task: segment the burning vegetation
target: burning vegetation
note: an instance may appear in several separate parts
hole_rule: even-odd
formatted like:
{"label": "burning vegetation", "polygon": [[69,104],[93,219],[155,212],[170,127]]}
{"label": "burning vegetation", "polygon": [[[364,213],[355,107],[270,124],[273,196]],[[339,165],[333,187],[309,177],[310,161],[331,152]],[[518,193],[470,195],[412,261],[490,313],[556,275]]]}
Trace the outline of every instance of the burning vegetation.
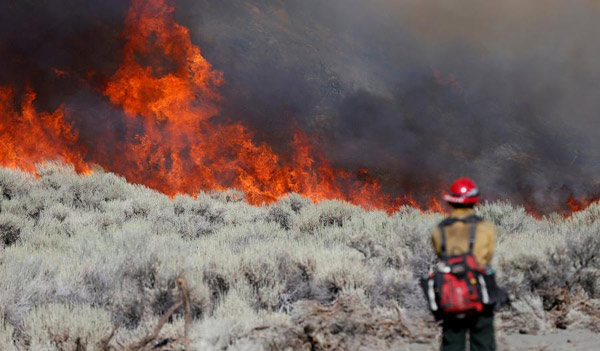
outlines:
{"label": "burning vegetation", "polygon": [[[9,88],[0,89],[1,112],[4,117],[0,122],[0,141],[3,147],[0,153],[0,164],[33,171],[35,163],[55,159],[74,164],[79,171],[88,171],[93,163],[122,175],[129,180],[172,195],[233,187],[244,192],[249,202],[256,204],[273,202],[282,195],[293,192],[307,196],[315,201],[335,198],[344,199],[368,208],[391,209],[396,205],[390,196],[383,193],[377,180],[369,177],[366,170],[360,171],[361,179],[353,173],[332,167],[326,158],[313,149],[307,136],[301,130],[297,130],[291,143],[291,153],[282,158],[266,144],[253,142],[253,132],[239,123],[217,125],[210,120],[218,111],[222,102],[217,89],[223,82],[223,73],[214,70],[191,41],[188,29],[175,22],[173,5],[161,0],[144,1],[134,0],[127,15],[123,35],[122,61],[117,71],[105,83],[102,92],[113,104],[121,107],[125,115],[126,136],[108,151],[98,144],[92,154],[82,146],[77,133],[65,118],[69,111],[64,106],[52,113],[37,113],[34,108],[35,92],[28,92],[23,95],[20,113],[14,110],[14,92]],[[59,78],[69,73],[59,70]]]}
{"label": "burning vegetation", "polygon": [[[51,113],[37,112],[33,103],[36,97],[34,92],[28,91],[15,101],[16,97],[14,91],[9,87],[0,87],[0,139],[0,162],[4,167],[20,168],[30,171],[34,171],[36,163],[54,159],[58,159],[76,166],[79,171],[89,170],[87,163],[83,160],[84,150],[78,143],[78,135],[65,119],[66,109],[62,107]],[[15,109],[15,105],[20,106],[20,110]]]}
{"label": "burning vegetation", "polygon": [[[197,6],[183,0],[176,3],[188,12],[201,5],[208,18],[228,11],[242,17],[244,33],[233,32],[233,42],[228,29],[213,30],[202,15],[193,15],[210,34],[199,40],[186,15],[176,20],[175,0],[133,0],[121,12],[122,1],[99,6],[96,19],[90,6],[72,12],[60,6],[31,14],[31,21],[6,29],[0,45],[7,54],[8,69],[0,75],[0,165],[34,172],[36,163],[53,159],[72,164],[78,172],[91,172],[95,165],[170,195],[233,188],[243,191],[251,204],[271,203],[289,193],[297,193],[314,200],[341,199],[369,208],[393,211],[405,204],[435,211],[444,211],[437,198],[446,180],[467,173],[478,179],[491,199],[508,198],[539,217],[553,211],[566,212],[579,211],[596,201],[597,181],[585,181],[581,187],[577,176],[564,177],[564,166],[577,167],[579,176],[590,180],[595,167],[582,166],[590,156],[565,154],[561,147],[549,143],[543,127],[534,139],[529,139],[531,131],[521,125],[522,114],[536,110],[508,99],[506,104],[474,96],[472,83],[468,76],[434,64],[426,64],[426,72],[406,75],[420,79],[378,95],[365,87],[349,88],[355,67],[339,67],[330,60],[331,51],[358,59],[388,55],[383,62],[391,62],[397,51],[375,51],[369,36],[387,38],[390,28],[355,23],[364,33],[355,33],[358,56],[340,43],[338,30],[345,33],[343,23],[324,23],[309,10],[319,2],[306,1],[304,5],[288,4],[279,9],[269,1],[256,6],[227,1],[220,7],[200,1]],[[266,31],[273,35],[273,43],[294,43],[274,48],[273,56],[288,66],[273,67],[273,72],[248,67],[269,66],[269,61],[251,51],[254,35]],[[43,42],[31,40],[35,33],[44,32],[45,25],[61,33],[48,36],[56,55],[35,55],[35,47],[45,47]],[[376,87],[387,65],[367,67],[362,61],[356,64],[364,70],[365,84]],[[78,34],[66,25],[83,12],[90,27]],[[508,125],[518,120],[518,128],[497,131],[494,118]],[[236,57],[212,41],[223,42],[227,48],[240,48],[245,56]],[[17,4],[10,4],[5,12],[17,18],[24,13]],[[477,136],[455,140],[465,130],[477,131]],[[206,44],[213,54],[209,62],[198,43]],[[514,140],[527,139],[527,145],[504,140],[509,133]],[[94,41],[102,42],[106,50],[95,51]],[[275,107],[262,103],[268,99],[281,102]],[[378,15],[362,10],[360,18]],[[394,71],[389,80],[404,80]],[[551,155],[557,163],[549,162],[542,153]],[[391,5],[381,0],[373,8]],[[323,13],[340,10],[324,6]],[[501,114],[510,115],[511,121],[502,120]],[[58,25],[47,19],[56,16]],[[298,62],[314,68],[306,70]],[[353,2],[351,8],[363,6]]]}

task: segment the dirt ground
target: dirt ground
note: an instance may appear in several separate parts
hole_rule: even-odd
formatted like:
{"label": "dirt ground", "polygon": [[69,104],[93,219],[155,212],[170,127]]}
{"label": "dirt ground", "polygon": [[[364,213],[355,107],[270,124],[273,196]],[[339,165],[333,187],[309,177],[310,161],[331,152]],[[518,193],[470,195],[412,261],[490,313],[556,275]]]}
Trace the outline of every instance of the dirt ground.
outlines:
{"label": "dirt ground", "polygon": [[[559,330],[547,334],[531,335],[517,334],[503,335],[499,335],[497,339],[498,351],[593,351],[600,350],[600,334],[587,330]],[[439,350],[438,341],[427,344],[411,344],[406,351],[428,351]]]}
{"label": "dirt ground", "polygon": [[556,351],[561,350],[579,350],[584,351],[600,350],[600,334],[587,330],[562,330],[557,332],[541,335],[523,335],[519,334],[509,335],[498,340],[500,346],[499,350],[511,351],[532,350]]}
{"label": "dirt ground", "polygon": [[[268,350],[311,350],[315,351],[338,350],[354,350],[358,351],[375,350],[390,350],[427,351],[439,350],[441,332],[435,321],[413,319],[410,324],[404,317],[402,312],[398,309],[396,314],[381,315],[373,313],[354,297],[340,299],[332,305],[327,307],[315,302],[301,302],[293,315],[293,322],[286,326],[278,326],[259,328],[247,336],[251,339],[259,339],[270,340]],[[600,334],[592,323],[589,329],[582,328],[564,329],[553,328],[542,330],[515,328],[515,322],[506,312],[504,318],[496,317],[496,338],[499,351],[560,351],[565,350],[600,351]]]}

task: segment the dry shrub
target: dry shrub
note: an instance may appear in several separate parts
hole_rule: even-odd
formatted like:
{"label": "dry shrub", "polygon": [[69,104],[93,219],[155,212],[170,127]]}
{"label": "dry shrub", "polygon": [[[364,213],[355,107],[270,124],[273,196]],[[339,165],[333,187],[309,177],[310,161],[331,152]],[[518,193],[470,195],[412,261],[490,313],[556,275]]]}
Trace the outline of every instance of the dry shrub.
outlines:
{"label": "dry shrub", "polygon": [[532,294],[527,294],[512,302],[511,308],[510,312],[504,312],[501,314],[501,318],[505,319],[507,323],[505,325],[506,327],[522,333],[531,334],[535,334],[546,331],[550,328],[551,325],[543,308],[543,301],[539,296]]}
{"label": "dry shrub", "polygon": [[572,214],[571,218],[569,220],[573,227],[579,228],[592,227],[596,226],[600,221],[600,203],[596,202],[591,204],[590,206],[583,211],[580,211]]}
{"label": "dry shrub", "polygon": [[335,200],[326,200],[315,204],[304,206],[294,218],[294,226],[303,233],[312,233],[316,230],[323,227],[343,227],[353,216],[363,212],[360,208],[343,201]]}
{"label": "dry shrub", "polygon": [[15,339],[15,333],[14,329],[8,322],[4,320],[4,318],[0,316],[0,350],[7,351],[18,351],[14,341]]}
{"label": "dry shrub", "polygon": [[22,219],[14,215],[7,213],[2,213],[0,216],[0,246],[4,246],[4,247],[12,245],[20,239],[21,231],[24,225]]}
{"label": "dry shrub", "polygon": [[370,303],[375,306],[382,306],[391,307],[398,303],[402,306],[412,310],[416,309],[422,311],[421,316],[426,313],[426,304],[421,295],[421,289],[417,281],[414,277],[413,272],[406,270],[398,272],[392,269],[387,269],[378,273],[375,278],[374,283],[369,289]]}
{"label": "dry shrub", "polygon": [[[292,346],[318,348],[327,345],[357,349],[403,345],[402,334],[394,335],[385,320],[396,320],[388,312],[398,304],[412,321],[430,320],[416,279],[435,262],[428,232],[442,216],[404,206],[391,216],[379,211],[369,211],[341,201],[314,202],[293,193],[268,206],[250,206],[237,191],[201,193],[196,196],[178,196],[174,199],[141,186],[128,184],[120,177],[98,170],[87,176],[77,176],[71,168],[52,163],[39,166],[40,180],[16,171],[0,169],[0,238],[6,245],[0,255],[0,304],[6,323],[0,334],[0,342],[17,329],[16,335],[27,335],[41,346],[52,349],[54,340],[39,329],[33,320],[50,321],[45,305],[66,316],[65,323],[75,323],[72,316],[99,315],[111,322],[101,330],[122,324],[114,339],[126,345],[143,338],[155,326],[158,319],[177,299],[176,279],[183,273],[189,280],[194,345],[203,350],[247,350]],[[497,224],[499,233],[495,265],[500,283],[508,287],[515,298],[515,305],[501,314],[513,323],[509,326],[529,332],[593,325],[598,320],[600,228],[600,206],[594,205],[568,219],[554,215],[539,221],[507,203],[484,204],[478,211]],[[64,346],[96,340],[95,325],[83,320],[84,329],[54,329]],[[165,341],[181,337],[181,308],[164,327],[156,343],[164,342],[163,350],[179,344]],[[72,306],[99,306],[95,310]],[[349,303],[348,296],[355,296],[357,300]],[[253,329],[268,324],[264,331]],[[265,341],[251,336],[261,334]]]}
{"label": "dry shrub", "polygon": [[33,177],[28,173],[23,172],[4,168],[0,168],[0,198],[3,199],[10,200],[17,196],[27,194],[30,190],[31,186],[34,181]]}
{"label": "dry shrub", "polygon": [[554,246],[541,253],[524,254],[512,257],[508,260],[500,260],[501,269],[508,285],[514,294],[519,294],[554,288],[562,288],[571,292],[575,289],[581,289],[591,297],[598,297],[598,279],[600,279],[600,235],[596,232],[568,232],[562,242],[555,243]]}
{"label": "dry shrub", "polygon": [[95,350],[96,345],[111,332],[112,326],[110,313],[104,310],[87,306],[69,306],[61,304],[50,304],[37,307],[26,315],[22,323],[22,328],[25,334],[20,342],[21,346],[32,350],[47,349],[71,351],[80,350]]}
{"label": "dry shrub", "polygon": [[592,297],[596,298],[600,297],[600,232],[597,231],[593,232],[579,232],[567,234],[567,255],[571,264],[571,268],[566,279],[568,288],[579,286]]}
{"label": "dry shrub", "polygon": [[294,213],[300,213],[302,209],[312,204],[312,201],[296,193],[290,193],[278,200],[277,205],[290,210]]}
{"label": "dry shrub", "polygon": [[509,235],[517,232],[521,232],[529,230],[539,225],[535,219],[529,215],[523,207],[515,207],[507,201],[491,203],[487,202],[478,207],[477,211],[478,215],[495,224],[498,230],[498,236]]}
{"label": "dry shrub", "polygon": [[236,202],[240,202],[244,201],[245,195],[244,193],[238,190],[234,189],[229,189],[222,191],[212,191],[207,194],[214,200],[223,203]]}
{"label": "dry shrub", "polygon": [[326,307],[318,303],[309,301],[299,302],[289,324],[282,326],[261,326],[256,328],[248,338],[260,344],[260,338],[264,337],[270,341],[261,345],[261,349],[267,350],[396,350],[406,346],[411,332],[399,314],[383,313],[374,313],[355,295],[350,295],[339,299],[330,307]]}
{"label": "dry shrub", "polygon": [[513,256],[510,260],[501,259],[502,281],[517,298],[511,309],[515,316],[511,322],[513,327],[527,333],[545,331],[551,328],[591,327],[600,321],[600,315],[587,307],[593,304],[599,293],[600,279],[600,237],[597,232],[586,230],[575,231],[571,228],[566,230],[563,239],[541,252]]}
{"label": "dry shrub", "polygon": [[279,205],[280,204],[276,204],[271,206],[268,212],[266,219],[267,221],[272,222],[278,223],[283,229],[287,230],[291,229],[291,222],[294,214],[293,210],[287,208]]}

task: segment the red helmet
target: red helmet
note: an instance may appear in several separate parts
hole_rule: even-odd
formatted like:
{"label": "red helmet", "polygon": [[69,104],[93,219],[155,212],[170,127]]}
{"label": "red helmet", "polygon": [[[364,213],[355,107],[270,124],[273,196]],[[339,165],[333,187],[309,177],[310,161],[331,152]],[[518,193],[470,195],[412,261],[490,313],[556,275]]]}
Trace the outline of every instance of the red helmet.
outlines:
{"label": "red helmet", "polygon": [[458,204],[475,204],[479,202],[479,191],[477,186],[475,182],[468,178],[459,178],[451,185],[450,189],[450,193],[445,195],[443,197],[446,202]]}

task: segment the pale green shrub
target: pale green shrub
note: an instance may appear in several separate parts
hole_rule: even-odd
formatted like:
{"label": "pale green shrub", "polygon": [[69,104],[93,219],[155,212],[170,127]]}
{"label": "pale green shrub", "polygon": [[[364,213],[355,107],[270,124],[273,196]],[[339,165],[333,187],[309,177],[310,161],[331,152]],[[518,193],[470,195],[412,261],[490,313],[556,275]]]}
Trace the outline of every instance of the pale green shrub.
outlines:
{"label": "pale green shrub", "polygon": [[[200,193],[196,196],[179,195],[173,199],[142,186],[127,184],[123,178],[98,170],[90,175],[78,176],[70,167],[49,163],[39,166],[39,180],[18,171],[0,169],[0,233],[4,248],[0,253],[0,302],[6,326],[0,332],[0,343],[8,337],[22,344],[30,337],[40,348],[55,349],[55,340],[40,331],[34,321],[51,321],[46,315],[50,309],[65,315],[65,323],[73,323],[87,312],[108,323],[107,328],[120,324],[115,340],[125,344],[140,340],[150,332],[158,319],[181,297],[175,280],[182,275],[189,283],[192,308],[192,344],[203,350],[251,349],[263,345],[250,339],[254,327],[266,324],[284,326],[305,299],[329,306],[341,296],[353,296],[374,313],[386,316],[398,304],[411,320],[429,318],[417,280],[436,260],[430,241],[430,230],[443,216],[404,206],[390,216],[381,211],[368,211],[342,201],[313,202],[296,194],[291,194],[270,205],[252,206],[243,201],[243,194],[235,191]],[[600,207],[595,205],[568,218],[552,214],[541,222],[507,203],[486,203],[477,210],[497,225],[499,235],[494,263],[500,283],[508,287],[517,300],[515,307],[505,312],[530,329],[544,329],[549,319],[544,309],[548,298],[539,291],[561,286],[573,294],[597,297],[599,293]],[[66,346],[84,338],[90,344],[107,330],[83,321],[84,329],[73,329],[74,333],[56,329],[57,336],[66,333]],[[179,309],[161,333],[161,341],[181,337],[183,310]],[[571,313],[568,321],[576,326],[578,314]],[[528,313],[536,313],[536,321],[525,320]]]}
{"label": "pale green shrub", "polygon": [[205,194],[212,199],[218,202],[222,203],[239,202],[243,202],[245,194],[237,189],[229,189],[222,191],[211,191]]}
{"label": "pale green shrub", "polygon": [[600,278],[600,235],[596,232],[567,232],[564,237],[554,239],[552,245],[547,246],[544,252],[540,253],[530,249],[530,253],[520,253],[516,255],[506,255],[500,259],[500,269],[502,273],[503,281],[515,294],[533,292],[538,289],[563,288],[569,290],[580,288],[592,297],[597,297],[599,293],[597,283]]}
{"label": "pale green shrub", "polygon": [[0,181],[1,199],[5,200],[9,200],[19,195],[26,194],[30,191],[31,187],[34,182],[34,178],[31,174],[16,170],[7,169],[5,168],[0,168]]}
{"label": "pale green shrub", "polygon": [[336,200],[326,200],[321,202],[303,207],[294,217],[293,226],[302,232],[309,233],[313,232],[320,227],[343,227],[345,223],[349,221],[353,215],[365,212],[358,207],[342,201]]}
{"label": "pale green shrub", "polygon": [[284,229],[287,230],[291,229],[292,221],[293,216],[295,212],[288,208],[279,204],[275,204],[269,207],[268,213],[266,217],[266,221],[277,223]]}
{"label": "pale green shrub", "polygon": [[566,222],[570,224],[574,227],[583,227],[593,225],[598,225],[600,222],[600,203],[594,203],[589,206],[586,210],[574,213]]}
{"label": "pale green shrub", "polygon": [[9,246],[15,244],[20,238],[22,230],[25,228],[26,224],[24,220],[12,214],[8,213],[0,213],[0,246],[3,247]]}
{"label": "pale green shrub", "polygon": [[525,294],[512,303],[512,309],[514,312],[514,318],[518,320],[518,324],[528,333],[533,332],[542,332],[549,329],[550,325],[543,308],[543,300],[538,296],[530,294]]}
{"label": "pale green shrub", "polygon": [[9,323],[5,321],[3,317],[0,317],[0,349],[4,351],[18,351],[14,341],[15,337],[15,332],[13,327]]}
{"label": "pale green shrub", "polygon": [[538,221],[537,221],[527,213],[523,207],[514,207],[508,202],[499,202],[491,203],[487,202],[478,207],[478,213],[479,215],[495,224],[498,230],[498,236],[501,237],[504,235],[531,230],[540,225]]}
{"label": "pale green shrub", "polygon": [[22,323],[22,329],[26,332],[22,343],[32,350],[46,349],[61,350],[94,350],[97,343],[110,334],[112,327],[110,312],[88,306],[70,306],[62,304],[50,304],[35,308],[26,315]]}
{"label": "pale green shrub", "polygon": [[303,208],[312,204],[312,201],[296,193],[290,193],[278,200],[277,205],[283,208],[286,208],[290,210],[295,213],[299,213]]}

